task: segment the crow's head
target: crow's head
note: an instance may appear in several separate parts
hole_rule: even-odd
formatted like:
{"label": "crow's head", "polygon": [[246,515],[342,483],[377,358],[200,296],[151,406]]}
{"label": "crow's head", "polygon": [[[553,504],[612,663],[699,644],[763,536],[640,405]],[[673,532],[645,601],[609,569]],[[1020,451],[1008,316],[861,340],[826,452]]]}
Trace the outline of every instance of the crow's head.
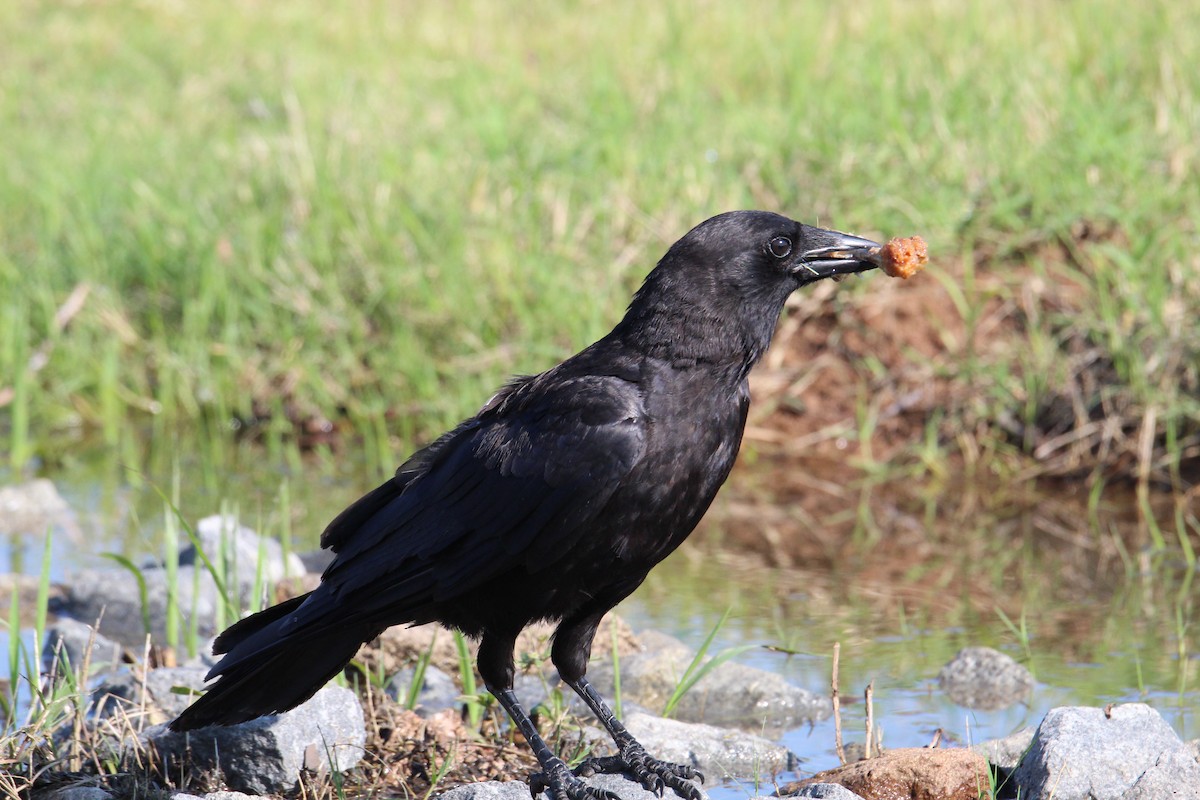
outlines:
{"label": "crow's head", "polygon": [[662,263],[677,263],[677,269],[702,281],[705,274],[718,286],[722,284],[748,288],[757,293],[767,289],[789,291],[821,279],[861,272],[878,266],[880,245],[876,242],[839,232],[808,226],[777,214],[761,211],[735,211],[716,216],[698,225],[672,246]]}
{"label": "crow's head", "polygon": [[834,278],[879,267],[879,244],[839,232],[812,227],[773,213],[761,211],[736,211],[718,215],[696,226],[672,246],[638,292],[616,333],[637,340],[641,348],[674,353],[674,357],[752,365],[767,347],[787,297],[798,288],[824,278]]}

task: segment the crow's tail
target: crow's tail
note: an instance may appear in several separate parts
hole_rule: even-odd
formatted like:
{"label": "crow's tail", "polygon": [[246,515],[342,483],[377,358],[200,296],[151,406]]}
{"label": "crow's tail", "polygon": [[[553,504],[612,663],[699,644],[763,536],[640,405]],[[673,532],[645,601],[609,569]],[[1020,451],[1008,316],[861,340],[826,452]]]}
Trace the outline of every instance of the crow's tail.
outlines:
{"label": "crow's tail", "polygon": [[380,631],[377,626],[328,624],[305,627],[284,633],[283,629],[291,613],[307,599],[306,595],[265,610],[236,623],[218,637],[213,652],[226,654],[207,677],[220,676],[218,681],[168,726],[174,731],[184,731],[211,725],[231,725],[269,714],[282,713],[302,703],[342,670],[353,657],[362,643],[376,637]]}

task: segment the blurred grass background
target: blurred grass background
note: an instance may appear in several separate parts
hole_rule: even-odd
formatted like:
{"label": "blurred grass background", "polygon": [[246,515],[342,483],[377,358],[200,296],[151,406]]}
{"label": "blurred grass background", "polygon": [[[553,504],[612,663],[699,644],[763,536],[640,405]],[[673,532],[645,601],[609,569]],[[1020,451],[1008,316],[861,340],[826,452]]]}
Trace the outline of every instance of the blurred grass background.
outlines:
{"label": "blurred grass background", "polygon": [[347,3],[17,2],[0,6],[0,315],[0,444],[17,470],[96,432],[112,445],[193,426],[222,435],[233,419],[315,416],[339,420],[369,441],[381,470],[395,462],[385,429],[407,446],[470,414],[509,373],[541,370],[609,329],[641,278],[669,243],[710,214],[756,206],[862,235],[923,234],[966,319],[984,302],[979,271],[1024,269],[1052,281],[1030,243],[1067,239],[1080,224],[1113,230],[1071,274],[1078,302],[1026,320],[1019,364],[961,362],[964,381],[991,370],[984,412],[1031,417],[1054,386],[1069,339],[1099,344],[1121,392],[1133,395],[1133,419],[1153,406],[1158,430],[1175,431],[1176,464],[1198,419],[1200,275],[1200,72],[1200,7],[1187,3],[1054,2],[676,3]]}

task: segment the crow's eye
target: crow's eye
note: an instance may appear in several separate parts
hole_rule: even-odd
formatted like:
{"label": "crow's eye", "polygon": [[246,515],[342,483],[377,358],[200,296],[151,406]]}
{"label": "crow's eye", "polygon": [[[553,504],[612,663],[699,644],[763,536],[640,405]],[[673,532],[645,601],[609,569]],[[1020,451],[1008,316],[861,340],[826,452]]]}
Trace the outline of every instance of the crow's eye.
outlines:
{"label": "crow's eye", "polygon": [[777,258],[783,258],[789,255],[792,250],[792,241],[786,237],[778,236],[769,241],[767,247],[771,254]]}

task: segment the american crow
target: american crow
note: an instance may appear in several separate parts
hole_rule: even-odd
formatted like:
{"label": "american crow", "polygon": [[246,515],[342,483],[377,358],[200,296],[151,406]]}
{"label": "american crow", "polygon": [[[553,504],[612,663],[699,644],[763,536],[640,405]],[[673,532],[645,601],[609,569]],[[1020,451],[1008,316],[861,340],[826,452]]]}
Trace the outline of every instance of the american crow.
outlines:
{"label": "american crow", "polygon": [[213,652],[226,655],[208,674],[220,680],[170,724],[176,731],[236,723],[294,708],[344,668],[361,645],[394,624],[438,622],[480,639],[477,670],[526,738],[543,768],[534,783],[548,786],[556,800],[607,800],[613,795],[588,788],[547,746],[513,693],[515,639],[525,626],[537,620],[558,621],[551,658],[561,677],[584,700],[612,735],[620,754],[585,762],[575,773],[628,771],[650,790],[670,787],[683,797],[698,798],[694,768],[654,760],[626,730],[584,676],[593,640],[601,617],[642,583],[648,571],[688,537],[729,473],[738,451],[749,405],[747,374],[767,349],[786,298],[801,285],[878,266],[878,245],[868,240],[804,225],[771,212],[741,211],[722,214],[697,226],[671,247],[635,295],[624,317],[608,335],[545,373],[514,379],[474,415],[409,458],[392,478],[347,508],[326,528],[320,543],[337,553],[316,590],[236,622],[216,639]]}

